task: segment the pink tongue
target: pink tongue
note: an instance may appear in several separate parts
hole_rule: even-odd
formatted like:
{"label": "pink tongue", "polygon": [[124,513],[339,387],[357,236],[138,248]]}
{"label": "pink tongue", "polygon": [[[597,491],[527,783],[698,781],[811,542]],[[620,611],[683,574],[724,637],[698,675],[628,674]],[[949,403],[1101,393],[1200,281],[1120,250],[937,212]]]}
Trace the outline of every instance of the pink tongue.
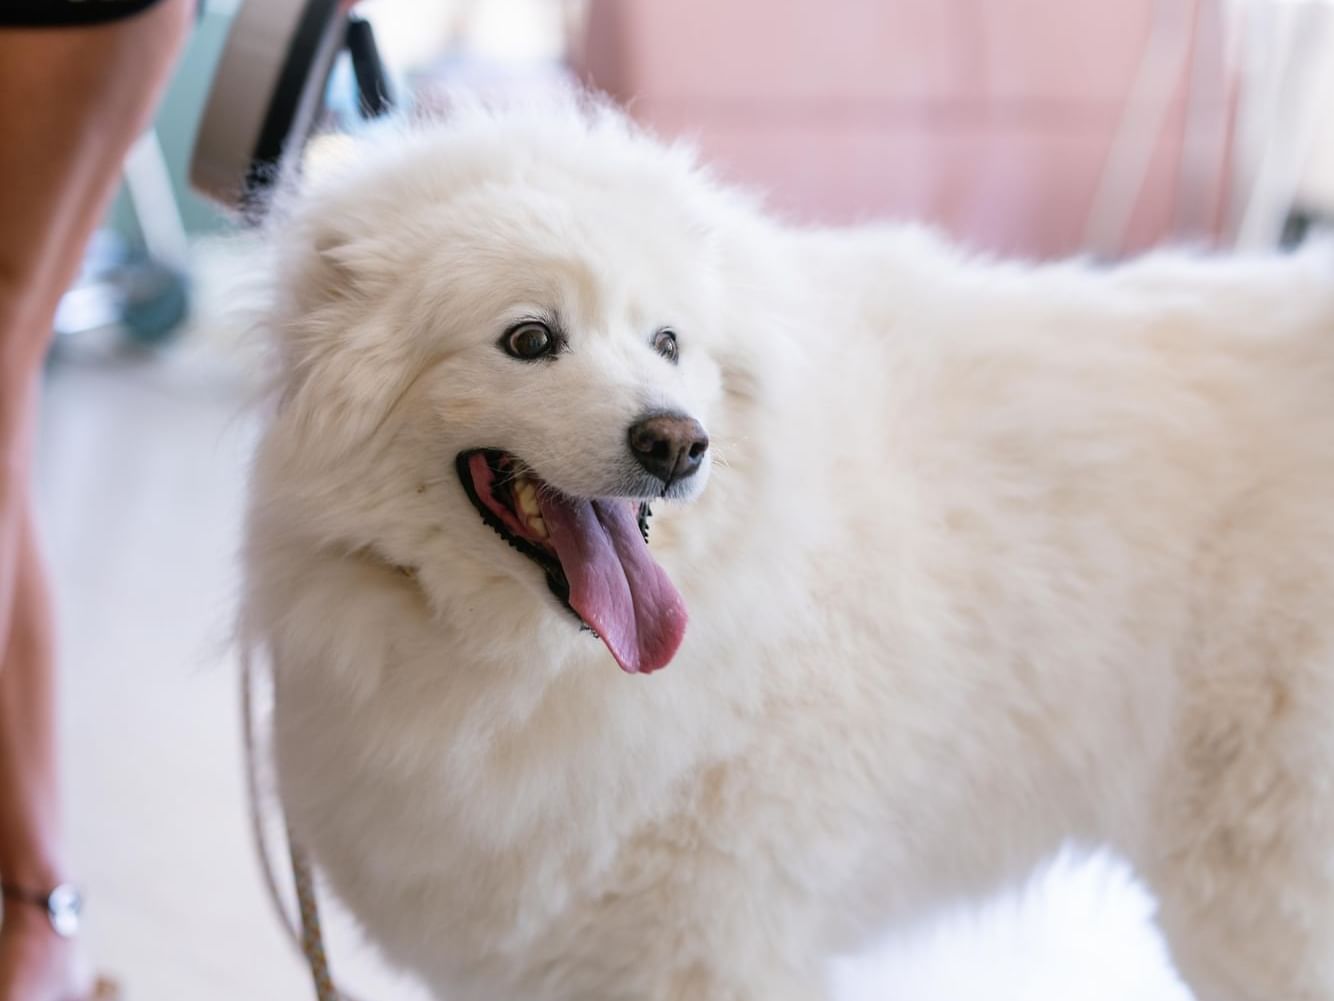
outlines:
{"label": "pink tongue", "polygon": [[684,602],[661,567],[652,558],[640,532],[631,503],[623,501],[595,501],[549,496],[544,492],[538,495],[542,516],[570,586],[569,604],[598,633],[619,665],[629,673],[650,673],[670,662],[683,639],[687,618]]}

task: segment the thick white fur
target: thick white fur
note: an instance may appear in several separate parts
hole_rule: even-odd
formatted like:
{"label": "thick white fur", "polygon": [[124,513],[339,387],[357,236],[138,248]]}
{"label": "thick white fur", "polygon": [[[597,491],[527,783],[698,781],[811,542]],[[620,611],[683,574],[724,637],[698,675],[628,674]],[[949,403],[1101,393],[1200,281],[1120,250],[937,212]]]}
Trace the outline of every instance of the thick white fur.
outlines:
{"label": "thick white fur", "polygon": [[[974,260],[920,230],[786,228],[608,111],[569,107],[500,113],[462,110],[446,124],[398,128],[355,143],[290,196],[276,231],[278,302],[269,321],[284,357],[282,395],[257,457],[248,550],[247,619],[276,665],[275,745],[282,795],[296,832],[383,952],[453,1001],[812,1001],[825,997],[824,959],[926,909],[1018,879],[1064,842],[1111,845],[1129,858],[1159,897],[1161,921],[1181,972],[1203,1000],[1334,999],[1334,261],[1320,254],[1245,260],[1163,255],[1107,270],[1076,263],[1037,267]],[[714,440],[711,478],[691,503],[657,505],[651,548],[686,598],[692,619],[676,660],[651,678],[630,676],[552,600],[537,569],[483,526],[454,475],[454,455],[474,445],[510,449],[565,492],[607,491],[633,417],[656,406],[685,410],[705,424]],[[571,351],[552,363],[522,364],[496,347],[508,322],[530,310],[558,311]],[[671,367],[648,343],[662,324],[679,331],[681,364]]]}

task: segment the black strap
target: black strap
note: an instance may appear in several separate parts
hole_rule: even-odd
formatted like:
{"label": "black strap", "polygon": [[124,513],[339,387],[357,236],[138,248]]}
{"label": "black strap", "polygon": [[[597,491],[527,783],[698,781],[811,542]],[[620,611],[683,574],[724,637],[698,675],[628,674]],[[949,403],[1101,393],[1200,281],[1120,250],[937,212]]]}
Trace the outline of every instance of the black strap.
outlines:
{"label": "black strap", "polygon": [[381,117],[392,111],[394,103],[390,91],[386,72],[382,63],[370,23],[354,13],[348,17],[345,43],[350,55],[360,98],[360,113],[364,119],[373,119]]}
{"label": "black strap", "polygon": [[153,5],[158,0],[0,0],[0,26],[50,27],[94,24],[116,20],[134,15]]}
{"label": "black strap", "polygon": [[0,883],[0,890],[3,894],[4,899],[39,907],[46,910],[49,906],[50,891],[43,893],[7,883]]}

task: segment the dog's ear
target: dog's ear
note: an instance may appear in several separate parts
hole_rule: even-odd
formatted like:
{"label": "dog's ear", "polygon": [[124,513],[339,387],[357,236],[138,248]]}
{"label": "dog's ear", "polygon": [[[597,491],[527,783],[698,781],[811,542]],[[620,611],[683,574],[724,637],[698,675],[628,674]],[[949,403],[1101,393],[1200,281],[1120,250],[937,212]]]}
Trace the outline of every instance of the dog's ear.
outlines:
{"label": "dog's ear", "polygon": [[353,300],[365,300],[373,296],[383,285],[385,262],[381,259],[382,247],[372,248],[370,239],[363,236],[360,221],[340,211],[317,219],[305,220],[297,233],[291,234],[287,241],[292,248],[289,271],[283,276],[284,287],[296,312],[308,313]]}
{"label": "dog's ear", "polygon": [[312,139],[300,162],[286,178],[275,197],[269,241],[277,247],[281,267],[277,279],[296,312],[308,312],[339,300],[374,294],[387,265],[381,258],[382,244],[373,252],[369,246],[383,227],[380,207],[372,204],[378,192],[367,185],[361,169],[367,152],[364,141],[347,135],[331,134]]}
{"label": "dog's ear", "polygon": [[391,239],[386,234],[413,234],[417,203],[403,198],[398,186],[380,181],[385,169],[376,158],[385,150],[402,146],[367,136],[325,136],[311,143],[297,172],[277,195],[268,236],[278,264],[272,274],[274,306],[268,326],[276,349],[279,419],[312,426],[318,432],[304,437],[326,455],[365,445],[387,419],[419,368],[420,339],[410,335],[415,318],[406,312],[396,291],[413,256],[403,238]]}
{"label": "dog's ear", "polygon": [[283,418],[318,427],[320,447],[338,450],[364,446],[381,427],[418,368],[416,339],[408,335],[405,320],[392,317],[393,298],[387,289],[394,263],[385,259],[384,245],[355,213],[333,212],[301,221],[297,230],[284,233],[285,261],[279,279],[280,289],[271,329],[275,338],[280,381],[278,404]]}
{"label": "dog's ear", "polygon": [[374,273],[361,268],[355,242],[336,225],[328,225],[311,234],[311,240],[290,278],[289,289],[295,314],[302,315],[319,313],[368,299],[373,291]]}

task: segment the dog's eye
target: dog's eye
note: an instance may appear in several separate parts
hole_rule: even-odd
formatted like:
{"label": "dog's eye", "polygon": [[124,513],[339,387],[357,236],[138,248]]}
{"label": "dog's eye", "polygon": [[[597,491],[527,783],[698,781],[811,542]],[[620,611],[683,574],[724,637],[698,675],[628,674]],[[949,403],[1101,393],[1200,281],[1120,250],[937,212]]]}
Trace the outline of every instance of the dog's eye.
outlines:
{"label": "dog's eye", "polygon": [[671,329],[662,328],[653,336],[653,347],[658,353],[674,364],[678,361],[679,353],[676,335]]}
{"label": "dog's eye", "polygon": [[550,329],[543,323],[536,321],[525,321],[506,332],[501,341],[503,349],[513,357],[524,360],[533,360],[552,354],[557,346],[557,339]]}

